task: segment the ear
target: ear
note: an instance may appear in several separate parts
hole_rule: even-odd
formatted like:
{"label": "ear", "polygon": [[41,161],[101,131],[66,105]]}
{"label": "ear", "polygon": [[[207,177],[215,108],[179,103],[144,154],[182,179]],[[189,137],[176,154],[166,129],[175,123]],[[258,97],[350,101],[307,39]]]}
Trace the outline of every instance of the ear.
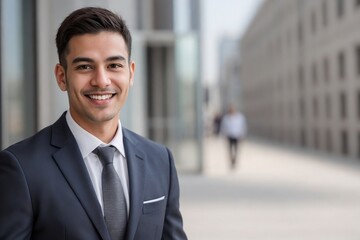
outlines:
{"label": "ear", "polygon": [[130,63],[129,69],[130,67],[130,86],[134,86],[133,85],[135,70],[135,63],[136,62],[132,61]]}
{"label": "ear", "polygon": [[66,91],[67,89],[66,77],[66,73],[64,67],[58,63],[57,65],[56,63],[55,69],[54,71],[57,82],[57,83],[59,87],[62,91]]}

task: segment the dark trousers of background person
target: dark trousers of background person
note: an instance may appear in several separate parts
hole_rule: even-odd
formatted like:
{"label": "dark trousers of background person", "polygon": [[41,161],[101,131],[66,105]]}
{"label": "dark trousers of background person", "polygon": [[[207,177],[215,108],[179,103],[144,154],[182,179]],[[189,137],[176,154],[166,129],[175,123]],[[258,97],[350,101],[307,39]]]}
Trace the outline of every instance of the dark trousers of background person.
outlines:
{"label": "dark trousers of background person", "polygon": [[239,139],[231,137],[228,137],[229,148],[230,160],[231,168],[234,169],[236,165],[237,155],[238,147],[239,143]]}

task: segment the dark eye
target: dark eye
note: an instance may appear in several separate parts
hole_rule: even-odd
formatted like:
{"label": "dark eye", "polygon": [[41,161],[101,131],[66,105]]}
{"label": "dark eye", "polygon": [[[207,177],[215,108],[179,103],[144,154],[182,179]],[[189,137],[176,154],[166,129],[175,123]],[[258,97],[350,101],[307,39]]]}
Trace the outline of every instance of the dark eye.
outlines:
{"label": "dark eye", "polygon": [[108,68],[112,69],[121,68],[124,66],[118,63],[111,63],[113,64],[109,64]]}
{"label": "dark eye", "polygon": [[76,67],[76,70],[88,70],[93,68],[89,65],[80,65]]}

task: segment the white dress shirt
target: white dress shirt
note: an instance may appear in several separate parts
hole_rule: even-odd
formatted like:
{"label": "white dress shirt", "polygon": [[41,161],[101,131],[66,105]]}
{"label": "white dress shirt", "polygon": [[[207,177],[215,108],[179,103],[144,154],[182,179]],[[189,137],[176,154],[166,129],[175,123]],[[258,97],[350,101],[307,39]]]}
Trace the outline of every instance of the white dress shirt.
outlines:
{"label": "white dress shirt", "polygon": [[102,147],[111,145],[115,147],[116,149],[114,157],[114,167],[119,176],[123,188],[126,201],[127,205],[127,211],[129,216],[129,196],[128,171],[124,147],[123,140],[123,136],[121,122],[119,121],[118,129],[112,141],[108,144],[103,143],[102,141],[79,126],[72,117],[69,111],[66,114],[66,120],[69,127],[76,140],[85,163],[95,191],[97,197],[103,211],[102,185],[101,182],[101,175],[103,167],[101,162],[96,154],[92,153],[98,146]]}

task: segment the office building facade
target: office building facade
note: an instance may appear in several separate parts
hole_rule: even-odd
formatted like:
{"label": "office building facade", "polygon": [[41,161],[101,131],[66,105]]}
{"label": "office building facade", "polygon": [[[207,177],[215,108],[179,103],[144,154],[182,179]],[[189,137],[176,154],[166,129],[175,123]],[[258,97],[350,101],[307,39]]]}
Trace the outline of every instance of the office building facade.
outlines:
{"label": "office building facade", "polygon": [[360,159],[360,32],[358,28],[360,21],[360,0],[267,0],[263,4],[252,21],[241,42],[241,75],[244,98],[244,110],[248,120],[250,133],[278,141],[347,157]]}

